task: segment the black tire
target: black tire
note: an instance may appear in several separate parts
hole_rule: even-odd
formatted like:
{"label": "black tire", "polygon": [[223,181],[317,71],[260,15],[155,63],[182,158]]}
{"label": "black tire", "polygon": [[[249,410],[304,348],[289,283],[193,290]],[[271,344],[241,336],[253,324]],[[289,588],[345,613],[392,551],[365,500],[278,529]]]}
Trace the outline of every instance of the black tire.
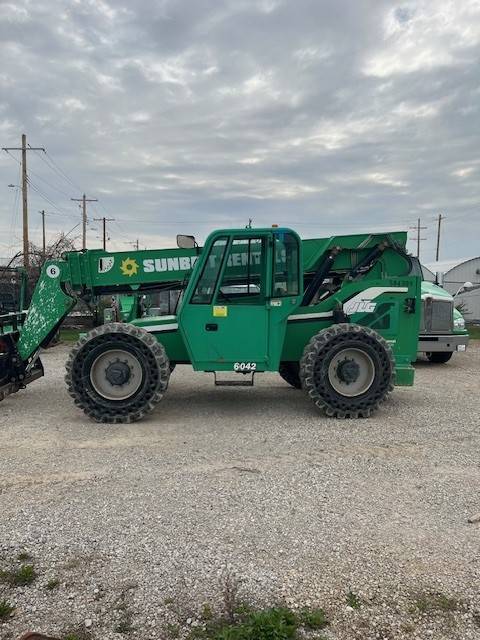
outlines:
{"label": "black tire", "polygon": [[279,369],[279,374],[288,384],[297,389],[302,389],[302,384],[300,378],[300,366],[298,362],[281,362]]}
{"label": "black tire", "polygon": [[[170,364],[164,348],[153,335],[143,329],[127,323],[109,323],[93,329],[86,336],[82,337],[72,350],[66,365],[67,373],[65,377],[69,392],[76,404],[90,417],[98,422],[119,423],[131,423],[139,420],[152,411],[167,390],[170,373]],[[106,373],[102,377],[102,370]]]}
{"label": "black tire", "polygon": [[441,364],[439,363],[444,363],[448,362],[451,358],[453,354],[453,352],[429,352],[426,354],[428,359],[431,363]]}
{"label": "black tire", "polygon": [[[353,418],[368,417],[377,409],[393,389],[395,377],[395,365],[393,353],[388,343],[374,330],[359,325],[342,323],[333,325],[315,335],[306,346],[300,365],[300,376],[303,387],[318,408],[328,416],[340,418]],[[344,360],[339,359],[344,355]]]}

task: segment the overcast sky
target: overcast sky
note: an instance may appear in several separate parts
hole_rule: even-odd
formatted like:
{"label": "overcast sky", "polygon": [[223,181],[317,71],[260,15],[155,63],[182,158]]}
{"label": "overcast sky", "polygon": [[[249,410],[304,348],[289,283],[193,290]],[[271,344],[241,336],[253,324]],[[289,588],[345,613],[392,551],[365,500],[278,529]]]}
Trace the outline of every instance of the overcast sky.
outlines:
{"label": "overcast sky", "polygon": [[[211,229],[223,226],[268,225],[275,223],[292,226],[307,238],[363,231],[406,229],[421,216],[423,226],[422,256],[427,263],[434,258],[437,214],[446,215],[440,258],[449,259],[480,255],[480,0],[378,1],[370,0],[81,0],[75,1],[33,0],[0,1],[0,146],[19,146],[23,131],[32,146],[44,146],[49,154],[28,152],[31,187],[29,195],[31,238],[41,242],[40,209],[46,209],[48,234],[70,229],[80,221],[78,206],[68,199],[84,192],[100,201],[88,209],[92,218],[106,215],[117,220],[109,224],[112,249],[128,249],[127,241],[139,238],[141,246],[172,246],[176,232],[193,233],[201,241]],[[21,246],[21,202],[17,191],[20,165],[3,151],[0,155],[0,257],[12,256]],[[92,221],[88,236],[89,247],[100,247],[100,225]]]}

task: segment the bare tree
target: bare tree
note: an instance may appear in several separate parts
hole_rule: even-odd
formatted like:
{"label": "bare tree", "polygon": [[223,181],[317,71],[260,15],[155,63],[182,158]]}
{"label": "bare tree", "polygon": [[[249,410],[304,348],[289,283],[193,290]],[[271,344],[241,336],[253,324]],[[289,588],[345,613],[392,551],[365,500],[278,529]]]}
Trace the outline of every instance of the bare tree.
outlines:
{"label": "bare tree", "polygon": [[[75,244],[78,239],[69,237],[62,232],[52,240],[47,246],[44,254],[42,248],[33,243],[29,243],[29,266],[27,272],[27,298],[29,300],[40,274],[42,266],[46,260],[60,258],[66,252],[77,250]],[[23,253],[19,253],[10,261],[9,266],[14,267],[23,267]]]}

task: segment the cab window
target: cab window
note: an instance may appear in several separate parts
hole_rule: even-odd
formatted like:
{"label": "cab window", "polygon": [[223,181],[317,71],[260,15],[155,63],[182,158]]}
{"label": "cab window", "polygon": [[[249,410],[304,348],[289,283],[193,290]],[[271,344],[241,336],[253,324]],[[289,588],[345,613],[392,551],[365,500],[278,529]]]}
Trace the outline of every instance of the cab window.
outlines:
{"label": "cab window", "polygon": [[233,238],[228,254],[222,280],[217,295],[217,303],[242,304],[248,303],[257,304],[264,300],[265,294],[264,278],[265,268],[265,239],[259,238]]}
{"label": "cab window", "polygon": [[273,284],[272,293],[274,297],[293,296],[299,294],[299,252],[298,241],[296,237],[290,233],[286,232],[279,232],[274,234],[274,247]]}
{"label": "cab window", "polygon": [[191,299],[191,303],[196,304],[211,304],[216,284],[223,262],[228,240],[225,236],[216,239],[212,245],[209,255],[204,265],[203,270],[194,293]]}

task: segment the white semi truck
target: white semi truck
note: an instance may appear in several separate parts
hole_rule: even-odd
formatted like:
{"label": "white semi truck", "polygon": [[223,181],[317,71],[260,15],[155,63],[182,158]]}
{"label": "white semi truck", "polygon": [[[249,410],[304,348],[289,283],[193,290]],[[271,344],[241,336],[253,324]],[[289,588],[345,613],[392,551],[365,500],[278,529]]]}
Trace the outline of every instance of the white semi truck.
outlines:
{"label": "white semi truck", "polygon": [[422,281],[422,309],[418,348],[418,352],[426,355],[431,363],[445,363],[449,361],[454,353],[465,351],[469,340],[468,332],[465,327],[465,321],[460,312],[454,307],[454,298],[445,289],[431,282]]}

